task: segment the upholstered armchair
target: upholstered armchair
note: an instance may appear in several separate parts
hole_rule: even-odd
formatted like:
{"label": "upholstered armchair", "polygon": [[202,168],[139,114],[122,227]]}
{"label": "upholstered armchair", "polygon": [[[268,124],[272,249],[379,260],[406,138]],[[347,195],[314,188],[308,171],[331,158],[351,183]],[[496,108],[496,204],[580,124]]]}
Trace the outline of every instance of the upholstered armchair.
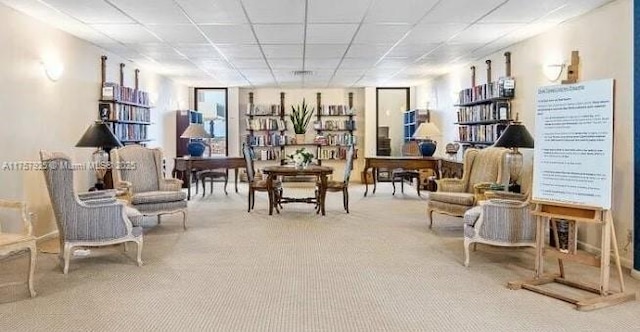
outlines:
{"label": "upholstered armchair", "polygon": [[0,257],[3,257],[28,251],[30,256],[29,271],[27,279],[27,283],[31,298],[37,295],[34,289],[34,274],[36,263],[36,238],[32,235],[31,213],[28,212],[26,203],[17,201],[0,200],[0,215],[3,221],[21,221],[20,231],[16,232],[6,232],[0,228]]}
{"label": "upholstered armchair", "polygon": [[158,148],[148,148],[138,145],[128,145],[121,148],[111,150],[111,157],[114,167],[112,171],[114,187],[126,190],[130,204],[138,210],[145,216],[157,216],[159,224],[161,215],[165,214],[182,213],[183,217],[183,228],[186,229],[187,213],[187,195],[182,190],[182,180],[171,178],[165,179],[162,174],[162,151]]}
{"label": "upholstered armchair", "polygon": [[462,217],[466,211],[476,205],[478,201],[484,198],[483,191],[487,184],[495,183],[507,186],[509,182],[509,172],[506,163],[506,157],[507,149],[490,147],[483,149],[478,149],[470,148],[465,152],[463,164],[463,175],[462,179],[454,179],[448,178],[437,180],[437,191],[429,194],[427,209],[427,213],[429,220],[429,227],[432,228],[433,218],[433,212],[459,217]]}
{"label": "upholstered armchair", "polygon": [[137,243],[137,265],[142,265],[141,255],[143,243],[142,229],[140,225],[143,216],[136,210],[126,206],[124,202],[116,200],[114,193],[87,194],[79,195],[73,190],[73,170],[70,158],[60,153],[49,153],[41,150],[40,155],[42,160],[45,179],[59,232],[62,259],[64,263],[63,270],[64,275],[68,273],[70,257],[74,247],[90,247],[107,246],[122,243],[133,242]]}
{"label": "upholstered armchair", "polygon": [[532,173],[531,166],[525,168],[521,179],[521,193],[497,192],[486,192],[485,194],[488,199],[477,206],[467,211],[464,215],[464,244],[465,258],[464,265],[469,266],[469,248],[471,244],[481,243],[498,246],[522,247],[524,246],[535,247],[536,222],[531,213],[531,207],[529,201],[531,191]]}

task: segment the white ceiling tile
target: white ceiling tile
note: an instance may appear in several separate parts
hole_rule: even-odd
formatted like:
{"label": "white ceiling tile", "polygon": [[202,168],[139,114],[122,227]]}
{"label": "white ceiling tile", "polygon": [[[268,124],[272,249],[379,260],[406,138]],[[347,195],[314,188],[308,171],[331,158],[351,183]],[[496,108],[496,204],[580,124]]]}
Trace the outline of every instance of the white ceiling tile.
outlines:
{"label": "white ceiling tile", "polygon": [[267,58],[289,58],[302,57],[303,52],[303,48],[301,44],[296,45],[290,44],[283,44],[281,45],[262,45],[263,52]]}
{"label": "white ceiling tile", "polygon": [[152,34],[140,25],[134,24],[96,24],[91,26],[97,30],[107,35],[115,40],[125,43],[148,43],[159,42],[159,40]]}
{"label": "white ceiling tile", "polygon": [[444,42],[462,31],[469,26],[465,23],[421,23],[416,25],[409,35],[403,40],[403,42],[419,44],[424,43],[439,43]]}
{"label": "white ceiling tile", "polygon": [[290,69],[292,70],[297,69],[301,69],[302,67],[302,58],[300,57],[298,58],[268,58],[268,61],[273,70],[278,69],[278,70],[285,69]]}
{"label": "white ceiling tile", "polygon": [[217,70],[226,70],[233,71],[227,62],[222,60],[208,59],[197,59],[199,60],[194,60],[194,63],[198,66],[206,69]]}
{"label": "white ceiling tile", "polygon": [[366,69],[349,69],[341,67],[336,73],[336,76],[361,76],[366,73]]}
{"label": "white ceiling tile", "polygon": [[409,31],[411,25],[401,24],[363,24],[357,34],[354,43],[366,44],[383,43],[394,43],[404,36],[405,33]]}
{"label": "white ceiling tile", "polygon": [[148,27],[150,30],[156,34],[166,42],[171,43],[204,43],[207,41],[193,25],[153,25]]}
{"label": "white ceiling tile", "polygon": [[303,43],[304,33],[304,26],[301,24],[254,24],[254,29],[260,44],[299,44]]}
{"label": "white ceiling tile", "polygon": [[378,59],[370,58],[344,58],[340,66],[340,69],[366,69],[370,68],[374,65],[377,60]]}
{"label": "white ceiling tile", "polygon": [[370,23],[399,23],[414,24],[438,2],[438,0],[379,0],[374,2],[373,6],[365,19],[365,22]]}
{"label": "white ceiling tile", "polygon": [[328,59],[306,59],[304,63],[305,65],[305,69],[315,70],[324,69],[335,69],[339,62],[340,62],[340,58],[336,58],[330,59],[326,58]]}
{"label": "white ceiling tile", "polygon": [[231,59],[244,58],[263,58],[259,48],[257,44],[222,44],[217,46],[220,50],[226,57]]}
{"label": "white ceiling tile", "polygon": [[238,69],[261,69],[266,70],[268,69],[267,65],[264,60],[265,59],[237,59],[233,61],[233,63]]}
{"label": "white ceiling tile", "polygon": [[63,12],[74,17],[79,20],[85,23],[105,23],[118,24],[135,23],[125,15],[102,0],[47,0],[46,3]]}
{"label": "white ceiling tile", "polygon": [[401,57],[412,58],[414,59],[426,53],[431,50],[435,49],[439,44],[415,44],[407,43],[403,42],[394,47],[392,51],[386,56],[391,57]]}
{"label": "white ceiling tile", "polygon": [[569,0],[567,5],[548,15],[540,19],[544,22],[560,23],[564,21],[577,16],[582,15],[589,11],[614,0]]}
{"label": "white ceiling tile", "polygon": [[199,44],[188,44],[176,43],[174,45],[176,49],[185,55],[190,58],[220,58],[219,54],[211,45],[207,43]]}
{"label": "white ceiling tile", "polygon": [[472,51],[481,47],[486,44],[480,43],[469,43],[465,44],[444,44],[426,53],[421,56],[420,62],[431,61],[435,59],[439,61],[443,61],[448,62],[453,60],[458,57],[463,56],[472,52]]}
{"label": "white ceiling tile", "polygon": [[307,43],[316,44],[333,44],[350,43],[358,26],[357,24],[309,24],[307,27]]}
{"label": "white ceiling tile", "polygon": [[173,60],[184,59],[184,57],[177,53],[174,48],[166,44],[158,43],[150,43],[146,44],[134,44],[130,46],[134,49],[139,53],[158,61],[165,60]]}
{"label": "white ceiling tile", "polygon": [[186,24],[190,23],[188,19],[183,14],[180,9],[173,0],[138,0],[134,1],[126,0],[109,0],[109,2],[113,3],[115,6],[143,24]]}
{"label": "white ceiling tile", "polygon": [[511,32],[524,26],[524,24],[511,24],[506,23],[502,24],[475,24],[449,40],[450,43],[487,43],[504,36]]}
{"label": "white ceiling tile", "polygon": [[176,0],[178,3],[197,24],[244,24],[248,23],[246,19],[239,0],[234,0]]}
{"label": "white ceiling tile", "polygon": [[257,43],[249,25],[200,25],[200,27],[205,34],[213,43],[230,44]]}
{"label": "white ceiling tile", "polygon": [[321,58],[342,58],[347,48],[348,44],[311,44],[307,43],[305,56],[312,59]]}
{"label": "white ceiling tile", "polygon": [[347,1],[341,0],[309,0],[308,17],[308,23],[359,23],[362,19],[368,7],[372,0],[351,0]]}
{"label": "white ceiling tile", "polygon": [[376,70],[385,69],[399,69],[405,67],[413,62],[409,59],[405,58],[385,58],[377,64],[375,68]]}
{"label": "white ceiling tile", "polygon": [[528,23],[540,18],[561,7],[567,4],[568,0],[538,0],[534,1],[526,0],[510,0],[510,1],[482,19],[479,23]]}
{"label": "white ceiling tile", "polygon": [[484,16],[506,1],[504,0],[484,0],[480,1],[476,0],[448,0],[439,2],[423,19],[421,23],[472,23]]}
{"label": "white ceiling tile", "polygon": [[259,0],[242,0],[252,23],[264,23],[268,24],[283,23],[304,23],[304,1],[296,0],[273,0],[269,1]]}
{"label": "white ceiling tile", "polygon": [[394,44],[390,43],[388,44],[352,44],[347,53],[347,57],[354,58],[370,58],[374,59],[374,62],[388,51],[389,51]]}

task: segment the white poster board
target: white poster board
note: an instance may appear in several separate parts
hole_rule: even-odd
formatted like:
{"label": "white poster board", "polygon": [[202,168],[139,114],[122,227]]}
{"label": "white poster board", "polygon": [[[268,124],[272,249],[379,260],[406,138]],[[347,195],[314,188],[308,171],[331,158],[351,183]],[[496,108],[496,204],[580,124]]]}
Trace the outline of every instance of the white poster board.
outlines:
{"label": "white poster board", "polygon": [[610,209],[611,205],[613,131],[613,95],[614,83],[613,78],[568,85],[560,85],[540,87],[537,93],[534,162],[533,199],[587,205]]}

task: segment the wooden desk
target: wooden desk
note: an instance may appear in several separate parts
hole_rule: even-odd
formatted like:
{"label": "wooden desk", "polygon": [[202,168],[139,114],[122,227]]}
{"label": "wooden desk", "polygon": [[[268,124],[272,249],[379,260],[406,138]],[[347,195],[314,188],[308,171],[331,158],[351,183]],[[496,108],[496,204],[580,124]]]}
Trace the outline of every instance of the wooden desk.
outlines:
{"label": "wooden desk", "polygon": [[177,172],[181,172],[183,175],[182,180],[187,184],[188,198],[189,200],[191,196],[191,177],[192,170],[203,170],[224,168],[228,171],[230,169],[234,169],[235,177],[235,191],[238,192],[238,168],[246,168],[246,163],[244,157],[194,157],[186,156],[184,157],[178,157],[174,158],[174,167],[173,171],[174,177]]}
{"label": "wooden desk", "polygon": [[[365,165],[363,170],[364,174],[367,174],[368,169],[372,169],[374,189],[373,187],[373,194],[376,190],[377,180],[375,174],[375,170],[378,168],[388,168],[390,171],[396,168],[413,169],[435,169],[438,177],[440,176],[440,158],[434,157],[414,157],[410,156],[404,157],[395,157],[379,156],[377,157],[365,157]],[[368,192],[368,182],[365,175],[365,191],[364,196],[367,196]]]}
{"label": "wooden desk", "polygon": [[[303,203],[318,204],[320,211],[324,217],[325,213],[325,202],[327,187],[327,176],[333,173],[333,168],[325,166],[310,165],[303,169],[297,169],[291,166],[272,166],[264,167],[262,171],[267,177],[267,189],[269,196],[269,215],[272,215],[275,204],[280,203],[295,203],[293,202]],[[317,176],[320,180],[319,197],[299,198],[281,197],[280,202],[275,202],[275,198],[273,192],[273,181],[278,176]]]}

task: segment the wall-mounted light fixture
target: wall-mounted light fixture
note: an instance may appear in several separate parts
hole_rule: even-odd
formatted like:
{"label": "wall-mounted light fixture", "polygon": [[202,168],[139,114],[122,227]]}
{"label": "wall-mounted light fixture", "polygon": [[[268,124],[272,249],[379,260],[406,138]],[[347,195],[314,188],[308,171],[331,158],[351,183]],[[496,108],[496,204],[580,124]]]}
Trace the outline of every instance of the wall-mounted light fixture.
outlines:
{"label": "wall-mounted light fixture", "polygon": [[60,79],[64,71],[64,65],[59,61],[52,59],[44,59],[41,61],[44,69],[45,73],[50,80],[52,81],[56,81]]}
{"label": "wall-mounted light fixture", "polygon": [[558,80],[562,74],[564,67],[565,69],[565,64],[563,63],[555,63],[553,64],[544,64],[543,67],[543,73],[545,76],[550,82],[554,82]]}

